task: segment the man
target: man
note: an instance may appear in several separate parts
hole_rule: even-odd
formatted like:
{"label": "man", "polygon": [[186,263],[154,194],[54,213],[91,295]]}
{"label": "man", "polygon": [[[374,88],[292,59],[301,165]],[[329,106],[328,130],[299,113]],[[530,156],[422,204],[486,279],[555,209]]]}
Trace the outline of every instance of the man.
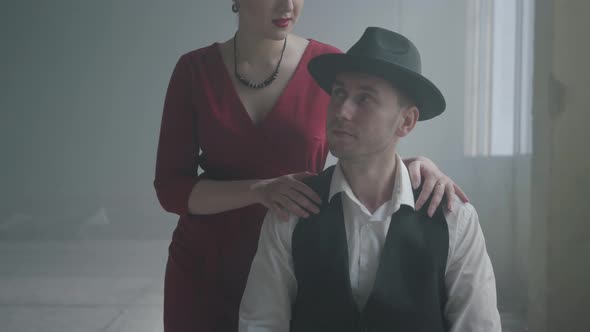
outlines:
{"label": "man", "polygon": [[305,331],[429,331],[502,331],[496,301],[495,277],[474,206],[456,201],[454,211],[438,210],[433,219],[414,209],[415,197],[407,170],[396,151],[398,142],[412,131],[417,121],[430,119],[444,112],[445,100],[438,88],[420,73],[420,55],[411,41],[396,33],[380,28],[368,28],[358,42],[345,54],[320,55],[309,63],[309,71],[319,85],[331,95],[327,118],[328,143],[331,153],[339,159],[338,164],[306,182],[323,197],[320,213],[303,220],[293,216],[286,223],[270,212],[265,219],[240,310],[240,331]]}

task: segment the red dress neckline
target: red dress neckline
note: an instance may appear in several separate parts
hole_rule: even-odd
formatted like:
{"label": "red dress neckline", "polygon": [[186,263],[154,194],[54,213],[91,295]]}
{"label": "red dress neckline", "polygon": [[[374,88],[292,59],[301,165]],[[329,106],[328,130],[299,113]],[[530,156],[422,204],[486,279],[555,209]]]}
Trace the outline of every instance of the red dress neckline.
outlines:
{"label": "red dress neckline", "polygon": [[307,57],[309,57],[310,50],[313,48],[312,43],[316,42],[312,39],[308,39],[308,43],[292,75],[289,79],[286,85],[270,110],[263,119],[256,123],[253,122],[244,105],[235,87],[221,53],[220,43],[216,42],[212,45],[214,50],[216,59],[223,77],[224,85],[228,86],[229,93],[239,107],[240,116],[252,129],[261,129],[265,127],[266,123],[271,122],[272,118],[276,115],[277,109],[281,109],[281,105],[285,98],[285,96],[289,94],[301,74],[301,72],[307,70],[303,64],[307,63]]}

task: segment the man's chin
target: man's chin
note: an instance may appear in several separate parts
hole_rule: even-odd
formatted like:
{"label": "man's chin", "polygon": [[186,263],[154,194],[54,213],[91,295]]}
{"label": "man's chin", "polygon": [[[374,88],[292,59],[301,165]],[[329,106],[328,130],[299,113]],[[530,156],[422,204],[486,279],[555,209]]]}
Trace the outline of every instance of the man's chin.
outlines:
{"label": "man's chin", "polygon": [[341,159],[346,159],[352,155],[353,155],[352,151],[350,149],[346,149],[345,147],[329,145],[329,150],[332,155],[336,158]]}

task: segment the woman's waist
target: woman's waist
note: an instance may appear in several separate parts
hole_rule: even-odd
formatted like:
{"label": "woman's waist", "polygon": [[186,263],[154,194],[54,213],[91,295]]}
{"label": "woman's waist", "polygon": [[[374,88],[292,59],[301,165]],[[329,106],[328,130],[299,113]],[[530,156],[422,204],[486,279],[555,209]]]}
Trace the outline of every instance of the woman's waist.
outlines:
{"label": "woman's waist", "polygon": [[261,226],[267,210],[264,206],[254,205],[248,207],[211,215],[194,215],[181,217],[173,234],[171,248],[174,252],[180,250],[187,255],[217,260],[221,255],[231,261],[233,257],[241,261],[240,253],[254,252],[257,244]]}
{"label": "woman's waist", "polygon": [[214,214],[188,215],[181,216],[176,227],[176,231],[193,233],[203,235],[214,233],[233,232],[235,228],[245,229],[252,227],[259,227],[263,220],[267,210],[263,205],[256,204],[241,208]]}

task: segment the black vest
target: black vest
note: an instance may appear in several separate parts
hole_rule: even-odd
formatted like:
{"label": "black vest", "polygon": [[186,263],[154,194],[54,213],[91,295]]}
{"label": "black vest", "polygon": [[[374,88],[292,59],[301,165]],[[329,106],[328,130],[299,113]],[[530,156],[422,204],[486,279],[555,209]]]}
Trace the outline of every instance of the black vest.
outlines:
{"label": "black vest", "polygon": [[321,213],[299,221],[292,235],[292,251],[295,275],[297,280],[297,296],[292,309],[291,332],[359,332],[363,331],[412,332],[431,332],[448,331],[448,325],[444,317],[444,308],[447,298],[444,279],[448,250],[448,227],[441,209],[431,219],[423,212],[417,212],[404,205],[392,216],[374,285],[364,310],[359,310],[352,294],[349,273],[348,247],[340,193],[328,203],[330,185],[334,167],[330,167],[318,176],[306,179],[306,183],[322,197]]}

